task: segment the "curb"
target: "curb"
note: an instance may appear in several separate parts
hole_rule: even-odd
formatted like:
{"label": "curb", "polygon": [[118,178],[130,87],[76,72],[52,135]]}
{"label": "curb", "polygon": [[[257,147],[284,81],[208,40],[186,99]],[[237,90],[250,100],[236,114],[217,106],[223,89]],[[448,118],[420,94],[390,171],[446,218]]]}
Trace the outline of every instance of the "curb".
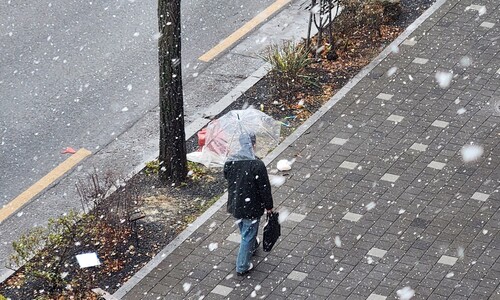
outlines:
{"label": "curb", "polygon": [[[426,20],[444,4],[448,0],[438,0],[411,24],[392,42],[376,57],[346,84],[326,103],[263,159],[266,166],[274,160],[287,148],[292,144],[327,112],[341,99],[362,79],[390,54],[394,46],[398,46],[406,39]],[[170,243],[166,246],[148,263],[118,289],[111,297],[121,299],[169,255],[226,203],[227,199],[227,192],[221,196],[221,198],[199,217],[187,228],[182,232]],[[211,115],[218,110],[222,110],[264,76],[268,67],[265,65],[256,71],[228,94],[218,101],[214,106],[209,109]],[[201,128],[207,124],[209,120],[202,118],[198,118],[189,125],[186,129],[186,137],[193,130],[192,134],[194,134]]]}

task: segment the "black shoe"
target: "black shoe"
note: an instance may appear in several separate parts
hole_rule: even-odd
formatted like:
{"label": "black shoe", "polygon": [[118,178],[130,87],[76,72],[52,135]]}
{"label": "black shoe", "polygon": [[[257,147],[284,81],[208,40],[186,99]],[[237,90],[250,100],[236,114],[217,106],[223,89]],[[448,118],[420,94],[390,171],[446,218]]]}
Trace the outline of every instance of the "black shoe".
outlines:
{"label": "black shoe", "polygon": [[240,276],[244,276],[250,272],[253,268],[254,267],[252,263],[251,262],[249,268],[245,271],[241,272],[237,272],[237,275]]}

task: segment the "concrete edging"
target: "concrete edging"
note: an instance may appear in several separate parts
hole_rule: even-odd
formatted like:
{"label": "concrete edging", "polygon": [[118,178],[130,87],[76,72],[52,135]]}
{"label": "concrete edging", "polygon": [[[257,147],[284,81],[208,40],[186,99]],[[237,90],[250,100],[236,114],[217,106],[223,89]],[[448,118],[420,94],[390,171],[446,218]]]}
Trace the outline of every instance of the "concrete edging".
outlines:
{"label": "concrete edging", "polygon": [[[313,125],[341,99],[362,79],[384,59],[391,53],[393,47],[399,45],[406,39],[426,20],[448,0],[438,0],[411,24],[405,30],[375,58],[357,74],[346,84],[326,103],[263,159],[264,163],[268,165],[274,160],[288,147]],[[112,299],[121,299],[168,256],[172,252],[227,202],[227,192],[221,196],[221,198],[199,217],[187,228],[182,232],[170,243],[161,250],[157,255],[126,282],[112,295]],[[210,112],[217,111],[221,111],[235,100],[250,87],[268,73],[264,71],[267,66],[263,66],[256,71],[239,85],[209,109]],[[186,129],[186,136],[190,136],[194,134],[210,121],[204,118],[200,118],[192,122]],[[252,85],[247,84],[253,81]]]}

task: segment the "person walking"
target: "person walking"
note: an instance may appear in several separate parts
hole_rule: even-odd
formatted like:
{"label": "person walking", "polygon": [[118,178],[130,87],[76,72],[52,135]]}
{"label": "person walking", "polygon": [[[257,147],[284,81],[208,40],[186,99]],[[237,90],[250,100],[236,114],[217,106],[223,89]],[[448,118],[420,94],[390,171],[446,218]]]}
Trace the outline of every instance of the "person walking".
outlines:
{"label": "person walking", "polygon": [[240,148],[237,153],[228,158],[224,166],[224,176],[228,183],[228,193],[227,210],[237,221],[241,236],[241,241],[236,261],[236,269],[237,275],[242,276],[246,274],[253,268],[253,264],[250,262],[251,258],[255,253],[259,245],[257,237],[260,218],[265,212],[272,213],[273,207],[273,201],[269,179],[266,167],[262,161],[254,155],[256,140],[256,136],[251,133],[249,134],[241,134],[239,137]]}

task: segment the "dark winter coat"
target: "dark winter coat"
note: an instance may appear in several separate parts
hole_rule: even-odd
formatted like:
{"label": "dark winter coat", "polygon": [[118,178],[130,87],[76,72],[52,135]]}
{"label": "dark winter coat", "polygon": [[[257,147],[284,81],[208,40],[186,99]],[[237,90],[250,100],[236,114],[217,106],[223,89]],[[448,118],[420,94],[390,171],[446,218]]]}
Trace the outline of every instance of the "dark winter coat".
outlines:
{"label": "dark winter coat", "polygon": [[227,211],[233,215],[236,219],[255,219],[260,218],[263,214],[265,209],[273,209],[273,201],[271,192],[271,188],[266,168],[263,162],[257,158],[253,160],[231,161],[225,163],[224,168],[224,175],[228,183],[228,194]]}

